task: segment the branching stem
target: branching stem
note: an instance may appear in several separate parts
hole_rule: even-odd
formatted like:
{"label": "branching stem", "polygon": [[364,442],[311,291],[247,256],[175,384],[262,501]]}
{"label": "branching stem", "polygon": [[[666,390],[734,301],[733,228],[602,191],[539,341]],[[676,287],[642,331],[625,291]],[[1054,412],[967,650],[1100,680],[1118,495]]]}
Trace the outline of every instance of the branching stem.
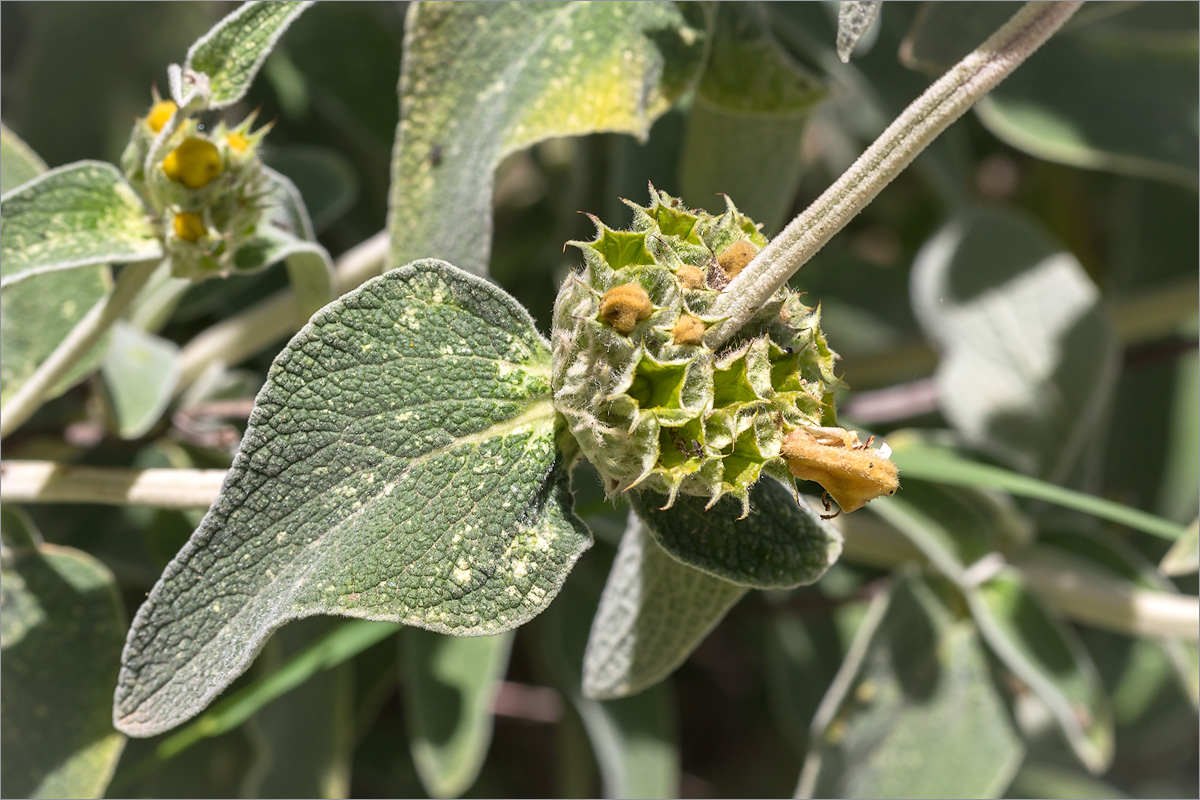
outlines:
{"label": "branching stem", "polygon": [[1007,24],[935,82],[902,113],[834,184],[799,215],[730,283],[711,311],[726,320],[709,329],[704,343],[716,349],[733,335],[817,252],[924,150],[936,137],[1009,74],[1066,22],[1082,2],[1028,2]]}
{"label": "branching stem", "polygon": [[26,421],[43,403],[48,395],[77,362],[93,348],[99,340],[122,315],[145,286],[159,264],[158,259],[126,265],[120,273],[113,291],[93,307],[70,332],[44,362],[43,361],[0,410],[0,438],[6,437]]}

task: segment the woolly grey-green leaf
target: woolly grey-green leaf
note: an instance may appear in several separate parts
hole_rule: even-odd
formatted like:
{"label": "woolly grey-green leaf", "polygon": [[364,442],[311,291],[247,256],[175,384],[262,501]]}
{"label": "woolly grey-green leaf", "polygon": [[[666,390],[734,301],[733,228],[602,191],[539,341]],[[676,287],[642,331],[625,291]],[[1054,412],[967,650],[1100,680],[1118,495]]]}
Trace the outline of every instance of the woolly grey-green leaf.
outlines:
{"label": "woolly grey-green leaf", "polygon": [[[463,2],[459,3],[413,3],[407,21],[400,87],[401,117],[393,156],[390,230],[393,265],[424,257],[441,257],[478,274],[486,273],[490,248],[494,169],[506,155],[550,137],[618,130],[645,138],[651,125],[689,85],[706,51],[698,9],[664,2],[542,3]],[[453,224],[446,222],[447,209],[452,210]]]}
{"label": "woolly grey-green leaf", "polygon": [[492,634],[515,628],[549,604],[579,554],[591,544],[590,535],[573,514],[550,397],[549,349],[523,308],[500,290],[441,261],[427,260],[403,267],[364,284],[318,313],[275,360],[221,494],[139,611],[127,641],[113,716],[119,728],[136,735],[153,735],[194,715],[245,669],[271,632],[289,620],[324,613],[397,622],[460,635]]}
{"label": "woolly grey-green leaf", "polygon": [[633,695],[663,679],[679,666],[746,592],[748,588],[717,578],[670,557],[646,532],[638,515],[630,514],[629,524],[622,539],[592,623],[583,665],[583,693],[587,698],[608,699]]}
{"label": "woolly grey-green leaf", "polygon": [[881,595],[872,606],[814,720],[810,746],[796,797],[1000,797],[1022,761],[1024,748],[991,671],[988,654],[970,618],[960,618],[930,582],[914,577],[900,577],[887,595]]}
{"label": "woolly grey-green leaf", "polygon": [[[51,545],[7,548],[0,563],[0,754],[4,797],[102,797],[124,745],[124,737],[112,730],[108,710],[125,622],[115,578],[105,566],[82,551]],[[14,538],[7,530],[14,522],[9,509],[5,509],[5,542]]]}
{"label": "woolly grey-green leaf", "polygon": [[838,56],[842,62],[848,63],[855,47],[862,38],[878,14],[882,5],[882,0],[843,0],[839,3],[838,26],[836,45]]}
{"label": "woolly grey-green leaf", "polygon": [[1016,570],[1007,568],[976,589],[966,593],[967,601],[983,638],[1000,659],[1048,708],[1075,754],[1093,774],[1102,774],[1111,763],[1114,745],[1113,719],[1106,692],[1095,664],[1074,630],[1048,609],[1026,585]]}
{"label": "woolly grey-green leaf", "polygon": [[45,173],[5,194],[0,202],[0,285],[8,285],[44,272],[98,264],[141,261],[162,257],[161,245],[147,218],[147,211],[135,192],[112,165],[95,161],[80,161]]}
{"label": "woolly grey-green leaf", "polygon": [[174,342],[141,330],[125,322],[119,322],[112,328],[111,345],[101,366],[106,392],[119,434],[123,439],[137,439],[146,433],[163,414],[171,400],[179,377],[179,348]]}
{"label": "woolly grey-green leaf", "polygon": [[7,192],[47,171],[47,166],[32,148],[6,126],[0,123],[0,193]]}
{"label": "woolly grey-green leaf", "polygon": [[667,498],[650,492],[629,492],[627,496],[631,505],[644,521],[648,532],[668,554],[689,566],[738,585],[756,588],[790,588],[815,582],[840,557],[842,545],[841,534],[806,506],[799,505],[792,491],[769,477],[757,482],[750,491],[751,513],[743,519],[741,503],[727,495],[707,511],[705,498],[681,494],[671,509],[660,510]]}
{"label": "woolly grey-green leaf", "polygon": [[[312,2],[277,1],[279,2],[246,2],[225,18],[189,49],[184,68],[207,75],[208,80],[208,108],[223,108],[237,101],[245,94],[262,64],[278,39],[286,29]],[[177,97],[175,101],[183,105],[186,98]]]}
{"label": "woolly grey-green leaf", "polygon": [[400,636],[405,710],[412,757],[422,784],[433,798],[458,797],[471,787],[483,766],[493,734],[493,709],[500,683],[507,671],[514,636],[512,632],[486,637],[454,637],[416,629],[407,629]]}

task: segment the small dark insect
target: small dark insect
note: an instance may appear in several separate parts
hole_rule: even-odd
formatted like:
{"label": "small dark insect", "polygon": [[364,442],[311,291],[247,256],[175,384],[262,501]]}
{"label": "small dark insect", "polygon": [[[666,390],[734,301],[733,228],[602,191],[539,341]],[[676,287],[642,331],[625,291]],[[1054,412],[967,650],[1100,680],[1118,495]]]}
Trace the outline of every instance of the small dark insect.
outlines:
{"label": "small dark insect", "polygon": [[444,151],[442,146],[439,144],[435,144],[431,149],[429,155],[429,161],[432,166],[436,167],[442,165]]}

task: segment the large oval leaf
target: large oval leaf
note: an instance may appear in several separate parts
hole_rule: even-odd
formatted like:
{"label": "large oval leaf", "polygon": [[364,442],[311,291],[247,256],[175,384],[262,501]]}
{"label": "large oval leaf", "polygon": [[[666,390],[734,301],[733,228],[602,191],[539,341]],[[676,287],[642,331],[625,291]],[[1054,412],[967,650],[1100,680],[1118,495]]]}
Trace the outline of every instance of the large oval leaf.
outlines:
{"label": "large oval leaf", "polygon": [[318,313],[277,358],[259,397],[240,451],[213,507],[139,610],[127,642],[114,713],[118,728],[143,737],[167,729],[199,711],[248,665],[270,633],[289,620],[324,613],[398,622],[460,635],[497,633],[520,625],[547,606],[591,536],[571,512],[566,477],[556,451],[548,349],[522,307],[495,287],[441,261],[420,261],[370,281]]}
{"label": "large oval leaf", "polygon": [[651,492],[629,492],[629,502],[646,524],[646,529],[668,554],[687,565],[735,584],[757,588],[791,588],[816,581],[841,556],[842,536],[809,509],[798,504],[789,490],[773,479],[763,478],[751,489],[751,514],[741,520],[741,503],[727,496],[706,512],[706,498],[680,494],[672,509],[660,510],[667,498]]}
{"label": "large oval leaf", "polygon": [[618,130],[646,137],[651,123],[686,89],[704,57],[705,33],[676,4],[663,2],[563,3],[463,3],[414,3],[407,22],[400,88],[401,117],[393,157],[390,231],[393,265],[436,254],[479,274],[486,272],[490,247],[494,170],[504,156],[549,137]]}

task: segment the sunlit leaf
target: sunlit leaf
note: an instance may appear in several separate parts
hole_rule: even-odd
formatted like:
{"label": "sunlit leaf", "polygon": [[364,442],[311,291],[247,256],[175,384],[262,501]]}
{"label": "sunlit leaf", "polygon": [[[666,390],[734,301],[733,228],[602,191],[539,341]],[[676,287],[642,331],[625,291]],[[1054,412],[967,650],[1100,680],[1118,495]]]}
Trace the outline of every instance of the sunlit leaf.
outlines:
{"label": "sunlit leaf", "polygon": [[441,257],[477,274],[486,272],[490,249],[494,169],[505,155],[551,137],[606,131],[626,132],[645,138],[652,122],[687,88],[703,58],[705,34],[699,23],[699,8],[659,2],[562,3],[413,3],[406,24],[406,42],[400,87],[401,118],[393,154],[390,227],[392,264],[399,265],[416,258]]}
{"label": "sunlit leaf", "polygon": [[550,400],[549,351],[524,309],[494,286],[440,261],[424,261],[387,273],[339,299],[315,316],[276,358],[220,497],[141,607],[130,632],[114,714],[120,729],[146,736],[170,728],[199,711],[247,666],[270,633],[291,619],[325,613],[396,622],[457,634],[495,634],[522,624],[547,606],[591,537],[572,513]]}

